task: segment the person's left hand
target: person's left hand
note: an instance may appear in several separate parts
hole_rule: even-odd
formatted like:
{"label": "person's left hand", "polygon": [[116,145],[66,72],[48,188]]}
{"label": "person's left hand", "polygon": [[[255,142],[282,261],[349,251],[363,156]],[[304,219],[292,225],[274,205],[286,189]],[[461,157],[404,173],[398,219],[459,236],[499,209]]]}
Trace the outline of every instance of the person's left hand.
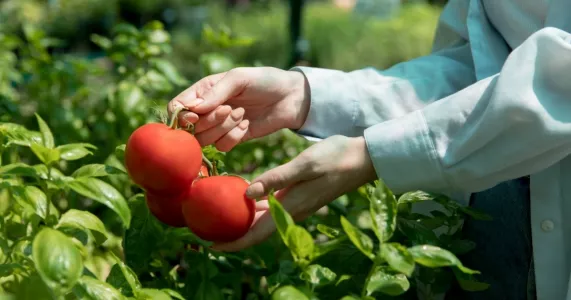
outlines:
{"label": "person's left hand", "polygon": [[[332,136],[313,145],[289,162],[266,172],[253,180],[246,193],[249,198],[258,199],[268,195],[271,190],[276,191],[275,196],[296,222],[306,218],[328,203],[346,193],[356,189],[366,183],[376,179],[376,174],[363,137],[352,138],[341,136]],[[270,213],[267,200],[261,200],[256,203],[257,211],[254,223],[246,234],[238,240],[228,243],[212,245],[214,250],[223,251],[238,251],[262,242],[272,234],[276,228]]]}

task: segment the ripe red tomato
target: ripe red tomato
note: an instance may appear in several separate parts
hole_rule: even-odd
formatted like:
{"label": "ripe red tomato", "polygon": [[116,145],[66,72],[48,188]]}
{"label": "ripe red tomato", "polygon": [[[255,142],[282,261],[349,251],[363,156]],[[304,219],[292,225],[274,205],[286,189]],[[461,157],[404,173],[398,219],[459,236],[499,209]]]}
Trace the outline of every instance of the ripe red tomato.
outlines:
{"label": "ripe red tomato", "polygon": [[147,191],[151,191],[156,194],[163,194],[176,195],[187,189],[198,175],[202,162],[202,150],[200,145],[193,135],[183,130],[173,129],[162,123],[150,123],[140,127],[133,132],[127,142],[125,152],[125,164],[129,175],[133,181]]}
{"label": "ripe red tomato", "polygon": [[253,221],[255,214],[255,200],[246,197],[245,192],[249,185],[244,179],[234,176],[212,176],[207,178],[197,179],[193,184],[189,194],[182,202],[182,211],[187,225],[192,232],[204,240],[215,242],[227,242],[235,240],[243,236],[249,229]]}
{"label": "ripe red tomato", "polygon": [[147,191],[145,196],[147,205],[150,211],[158,220],[167,225],[174,227],[185,227],[186,225],[185,220],[182,213],[182,201],[188,193],[181,193],[180,195],[176,195],[172,196],[152,193]]}

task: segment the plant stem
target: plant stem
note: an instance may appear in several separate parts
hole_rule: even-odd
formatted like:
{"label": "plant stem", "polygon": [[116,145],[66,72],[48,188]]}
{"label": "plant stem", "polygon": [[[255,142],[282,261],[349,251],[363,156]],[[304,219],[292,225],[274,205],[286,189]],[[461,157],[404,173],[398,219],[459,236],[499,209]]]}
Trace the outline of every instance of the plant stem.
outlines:
{"label": "plant stem", "polygon": [[207,165],[207,167],[209,175],[212,175],[217,172],[214,166],[208,159],[204,154],[203,152],[202,154],[202,158],[203,162]]}
{"label": "plant stem", "polygon": [[169,122],[168,126],[173,129],[176,129],[178,125],[178,114],[186,108],[183,107],[178,107],[172,114],[171,119]]}
{"label": "plant stem", "polygon": [[370,281],[373,274],[379,263],[378,262],[374,262],[366,278],[364,285],[362,289],[361,296],[363,299],[366,295],[367,297],[367,287]]}

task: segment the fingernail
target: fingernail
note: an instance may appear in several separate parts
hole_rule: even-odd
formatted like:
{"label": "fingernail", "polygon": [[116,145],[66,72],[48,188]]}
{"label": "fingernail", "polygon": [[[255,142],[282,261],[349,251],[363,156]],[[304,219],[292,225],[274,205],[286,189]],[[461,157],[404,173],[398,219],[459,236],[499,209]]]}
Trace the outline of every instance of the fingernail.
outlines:
{"label": "fingernail", "polygon": [[263,195],[263,189],[264,191],[263,185],[261,182],[257,182],[252,184],[247,188],[246,192],[246,196],[250,198],[255,198],[259,197]]}
{"label": "fingernail", "polygon": [[191,101],[186,105],[188,109],[189,108],[194,108],[198,106],[199,105],[204,102],[204,100],[200,98],[196,98]]}

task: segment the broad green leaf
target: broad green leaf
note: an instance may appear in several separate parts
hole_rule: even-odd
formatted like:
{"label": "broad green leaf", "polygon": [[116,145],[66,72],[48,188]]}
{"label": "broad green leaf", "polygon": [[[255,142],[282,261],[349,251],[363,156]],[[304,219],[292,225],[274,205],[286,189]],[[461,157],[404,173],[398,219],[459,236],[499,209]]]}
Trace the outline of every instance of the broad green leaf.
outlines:
{"label": "broad green leaf", "polygon": [[113,254],[112,257],[115,262],[106,281],[117,289],[122,292],[122,294],[128,297],[133,296],[134,291],[139,290],[142,286],[134,271],[121,260]]}
{"label": "broad green leaf", "polygon": [[356,296],[351,295],[347,295],[343,297],[339,300],[362,300],[361,298]]}
{"label": "broad green leaf", "polygon": [[309,298],[303,293],[294,287],[290,285],[286,285],[279,288],[271,295],[271,299],[274,300],[309,300]]}
{"label": "broad green leaf", "polygon": [[397,204],[395,197],[392,192],[383,182],[379,180],[373,192],[369,194],[370,206],[370,212],[372,224],[372,228],[380,242],[386,242],[391,238],[396,228]]}
{"label": "broad green leaf", "polygon": [[3,263],[5,264],[0,264],[0,278],[2,277],[9,276],[13,274],[18,273],[23,270],[24,270],[24,266],[18,263]]}
{"label": "broad green leaf", "polygon": [[167,78],[168,80],[177,85],[183,85],[187,84],[187,80],[181,75],[173,64],[169,61],[165,59],[161,58],[155,58],[150,60],[151,64]]}
{"label": "broad green leaf", "polygon": [[55,149],[58,149],[60,153],[60,158],[66,160],[70,161],[80,159],[88,155],[94,154],[88,148],[95,149],[97,148],[91,144],[81,143],[75,143],[73,144],[68,144],[59,146]]}
{"label": "broad green leaf", "polygon": [[143,288],[136,291],[136,299],[139,300],[171,300],[171,297],[166,293],[160,290],[156,289]]}
{"label": "broad green leaf", "polygon": [[454,266],[463,272],[467,274],[479,274],[479,271],[473,270],[463,266],[461,262],[454,254],[449,251],[436,246],[430,245],[418,245],[412,247],[408,249],[410,253],[413,257],[416,262],[424,266],[433,268],[438,267],[449,267]]}
{"label": "broad green leaf", "polygon": [[78,283],[73,289],[74,294],[80,299],[99,300],[121,300],[125,298],[119,291],[109,284],[88,276],[82,276]]}
{"label": "broad green leaf", "polygon": [[53,296],[51,294],[49,289],[44,282],[38,273],[34,272],[31,276],[26,276],[19,286],[16,292],[15,299],[20,300],[53,300]]}
{"label": "broad green leaf", "polygon": [[26,129],[24,126],[18,124],[12,123],[0,123],[0,135],[5,138],[5,146],[16,145],[29,147],[32,143],[42,143],[42,137],[39,132]]}
{"label": "broad green leaf", "polygon": [[124,197],[111,185],[99,179],[91,177],[81,177],[67,183],[70,188],[81,195],[99,202],[105,205],[118,214],[126,228],[130,227],[131,216],[131,212]]}
{"label": "broad green leaf", "polygon": [[286,246],[289,246],[289,241],[287,237],[287,231],[290,227],[295,226],[295,224],[290,214],[285,210],[281,204],[275,197],[273,193],[269,193],[268,199],[270,210],[272,217],[276,225],[277,230]]}
{"label": "broad green leaf", "polygon": [[323,224],[318,224],[316,227],[318,231],[319,231],[324,234],[330,238],[335,238],[339,236],[340,235],[340,231],[336,229],[329,227]]}
{"label": "broad green leaf", "polygon": [[404,274],[395,274],[387,268],[383,266],[377,266],[372,271],[370,279],[366,286],[367,294],[369,296],[378,291],[384,294],[392,296],[396,296],[400,295],[404,293],[410,288],[410,284],[407,278]]}
{"label": "broad green leaf", "polygon": [[373,253],[373,241],[369,236],[362,232],[356,227],[351,224],[344,216],[341,216],[341,224],[344,230],[348,237],[355,246],[364,254],[370,259],[374,259],[375,257]]}
{"label": "broad green leaf", "polygon": [[5,176],[23,176],[34,177],[38,176],[38,175],[35,168],[26,164],[22,163],[15,163],[11,164],[0,167],[0,175]]}
{"label": "broad green leaf", "polygon": [[47,205],[50,205],[50,214],[55,216],[59,216],[58,211],[52,203],[48,203],[47,197],[43,191],[38,188],[34,186],[27,186],[23,187],[12,187],[12,194],[17,203],[23,207],[23,208],[28,211],[23,213],[28,214],[35,214],[42,218],[42,219],[46,219],[47,215]]}
{"label": "broad green leaf", "polygon": [[52,132],[46,122],[41,118],[39,114],[35,114],[39,128],[42,138],[43,145],[47,148],[52,149],[55,147],[55,144]]}
{"label": "broad green leaf", "polygon": [[60,153],[58,149],[48,148],[40,144],[33,143],[30,146],[31,149],[41,162],[45,164],[45,165],[49,165],[60,160]]}
{"label": "broad green leaf", "polygon": [[461,288],[464,290],[472,292],[482,291],[488,289],[490,285],[486,283],[475,280],[472,275],[463,273],[458,270],[459,269],[453,268],[453,272]]}
{"label": "broad green leaf", "polygon": [[313,264],[306,267],[304,271],[300,274],[300,278],[305,281],[315,286],[322,286],[331,283],[336,279],[336,275],[333,271],[326,267],[317,264]]}
{"label": "broad green leaf", "polygon": [[61,296],[70,291],[82,275],[83,267],[83,260],[80,252],[71,239],[64,234],[56,230],[45,227],[34,237],[32,253],[36,269],[48,287],[57,295]]}
{"label": "broad green leaf", "polygon": [[57,226],[58,227],[73,227],[81,229],[89,229],[92,233],[96,240],[98,244],[101,244],[107,240],[107,232],[103,223],[99,218],[90,212],[81,210],[71,209],[64,213],[61,217]]}
{"label": "broad green leaf", "polygon": [[415,263],[414,259],[405,246],[397,243],[385,243],[381,245],[381,256],[389,265],[392,269],[399,272],[404,274],[409,278],[412,274],[415,267]]}
{"label": "broad green leaf", "polygon": [[291,251],[296,261],[303,260],[307,261],[311,261],[314,248],[314,242],[312,237],[309,232],[300,226],[294,225],[289,227],[286,233],[287,240],[287,244]]}
{"label": "broad green leaf", "polygon": [[439,195],[435,195],[427,192],[421,191],[413,191],[405,193],[404,194],[400,196],[398,200],[398,204],[414,203],[426,201],[431,201],[435,199]]}
{"label": "broad green leaf", "polygon": [[132,83],[127,82],[123,82],[119,84],[117,92],[117,99],[119,103],[120,108],[125,115],[129,115],[141,106],[142,101],[144,101],[144,94],[142,89],[138,86]]}
{"label": "broad green leaf", "polygon": [[413,245],[425,244],[429,244],[438,245],[439,243],[438,238],[435,233],[431,230],[427,228],[421,223],[417,221],[408,220],[403,218],[398,218],[398,228],[405,236],[409,238]]}
{"label": "broad green leaf", "polygon": [[138,194],[129,201],[130,210],[133,216],[132,222],[130,228],[125,232],[124,241],[125,260],[138,274],[148,269],[152,255],[165,234],[163,228],[157,219],[150,213],[143,194]]}
{"label": "broad green leaf", "polygon": [[103,177],[111,175],[122,174],[126,174],[121,170],[112,166],[101,164],[87,164],[89,165],[84,165],[73,172],[71,176],[76,178],[81,177]]}
{"label": "broad green leaf", "polygon": [[176,299],[182,300],[186,300],[181,294],[176,291],[175,291],[171,289],[161,289],[161,291],[169,295],[171,298]]}
{"label": "broad green leaf", "polygon": [[126,147],[126,144],[124,144],[117,146],[115,149],[115,155],[121,160],[123,160]]}

